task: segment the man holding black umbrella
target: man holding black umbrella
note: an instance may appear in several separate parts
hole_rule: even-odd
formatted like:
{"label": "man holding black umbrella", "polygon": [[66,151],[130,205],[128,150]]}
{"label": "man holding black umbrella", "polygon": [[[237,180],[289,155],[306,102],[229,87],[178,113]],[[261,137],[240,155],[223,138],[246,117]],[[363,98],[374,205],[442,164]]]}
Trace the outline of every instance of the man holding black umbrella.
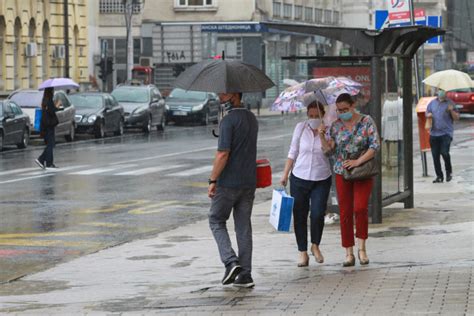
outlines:
{"label": "man holding black umbrella", "polygon": [[[232,283],[236,286],[249,288],[255,286],[251,275],[252,263],[252,237],[251,216],[256,186],[256,162],[258,123],[254,114],[242,106],[242,92],[261,92],[274,86],[273,82],[257,67],[238,61],[232,61],[224,60],[222,55],[222,59],[202,61],[186,69],[175,81],[174,85],[185,90],[214,92],[218,94],[222,104],[231,104],[231,109],[219,124],[219,136],[218,146],[209,180],[208,196],[212,199],[209,217],[210,227],[217,244],[221,260],[225,266],[225,273],[222,281],[224,285]],[[233,249],[226,225],[232,211],[233,215],[238,246],[238,256]]]}
{"label": "man holding black umbrella", "polygon": [[[218,147],[209,181],[208,195],[212,200],[209,216],[210,227],[217,244],[221,259],[225,266],[225,273],[222,281],[224,285],[233,283],[236,287],[253,287],[254,283],[251,274],[252,248],[252,237],[251,216],[256,186],[256,160],[258,123],[254,114],[242,106],[241,99],[242,93],[220,93],[219,97],[222,103],[230,102],[232,108],[220,123]],[[236,236],[238,247],[238,256],[233,250],[226,225],[232,211],[234,219]]]}

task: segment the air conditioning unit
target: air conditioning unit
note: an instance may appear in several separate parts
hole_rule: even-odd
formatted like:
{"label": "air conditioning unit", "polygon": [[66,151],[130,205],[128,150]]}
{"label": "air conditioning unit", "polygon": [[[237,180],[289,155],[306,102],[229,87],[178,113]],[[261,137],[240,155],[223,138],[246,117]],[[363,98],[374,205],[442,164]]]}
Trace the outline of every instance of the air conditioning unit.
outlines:
{"label": "air conditioning unit", "polygon": [[140,66],[147,66],[152,67],[153,65],[153,58],[151,57],[141,57],[140,56],[139,61]]}
{"label": "air conditioning unit", "polygon": [[32,42],[33,43],[27,43],[25,49],[25,53],[26,57],[33,57],[37,55],[37,47],[36,43]]}
{"label": "air conditioning unit", "polygon": [[58,59],[64,59],[65,57],[65,46],[63,45],[55,45],[53,51],[53,58]]}

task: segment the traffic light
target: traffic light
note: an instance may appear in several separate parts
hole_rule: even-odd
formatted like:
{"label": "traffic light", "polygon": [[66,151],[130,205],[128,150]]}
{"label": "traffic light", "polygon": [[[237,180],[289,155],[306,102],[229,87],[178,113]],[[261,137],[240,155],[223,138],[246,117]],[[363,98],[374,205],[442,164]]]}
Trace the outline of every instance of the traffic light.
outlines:
{"label": "traffic light", "polygon": [[105,80],[105,79],[107,75],[105,71],[106,70],[105,68],[106,66],[105,59],[101,59],[99,63],[96,64],[97,67],[98,65],[98,76],[101,80]]}
{"label": "traffic light", "polygon": [[113,73],[113,60],[110,56],[107,60],[106,74],[109,75]]}

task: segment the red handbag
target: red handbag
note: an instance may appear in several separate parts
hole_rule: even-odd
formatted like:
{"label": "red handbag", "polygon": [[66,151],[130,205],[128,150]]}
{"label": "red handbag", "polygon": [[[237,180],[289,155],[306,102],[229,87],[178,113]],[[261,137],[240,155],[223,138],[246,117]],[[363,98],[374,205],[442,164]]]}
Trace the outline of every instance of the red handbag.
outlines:
{"label": "red handbag", "polygon": [[257,188],[264,188],[272,185],[272,174],[270,162],[268,159],[258,159],[256,162],[257,166],[256,171],[257,180],[256,185]]}

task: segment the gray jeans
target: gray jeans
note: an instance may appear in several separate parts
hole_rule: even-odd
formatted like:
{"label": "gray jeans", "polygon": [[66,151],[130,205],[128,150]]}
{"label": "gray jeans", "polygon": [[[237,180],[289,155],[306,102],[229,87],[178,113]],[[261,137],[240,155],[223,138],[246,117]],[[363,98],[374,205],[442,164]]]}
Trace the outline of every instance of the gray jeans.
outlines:
{"label": "gray jeans", "polygon": [[[235,189],[231,188],[217,187],[215,196],[213,197],[209,214],[209,221],[210,227],[217,244],[221,260],[226,266],[233,262],[239,262],[242,268],[242,274],[251,274],[252,246],[252,238],[251,215],[255,193],[255,189]],[[226,224],[233,209],[233,214],[238,250],[238,258],[232,247]]]}

